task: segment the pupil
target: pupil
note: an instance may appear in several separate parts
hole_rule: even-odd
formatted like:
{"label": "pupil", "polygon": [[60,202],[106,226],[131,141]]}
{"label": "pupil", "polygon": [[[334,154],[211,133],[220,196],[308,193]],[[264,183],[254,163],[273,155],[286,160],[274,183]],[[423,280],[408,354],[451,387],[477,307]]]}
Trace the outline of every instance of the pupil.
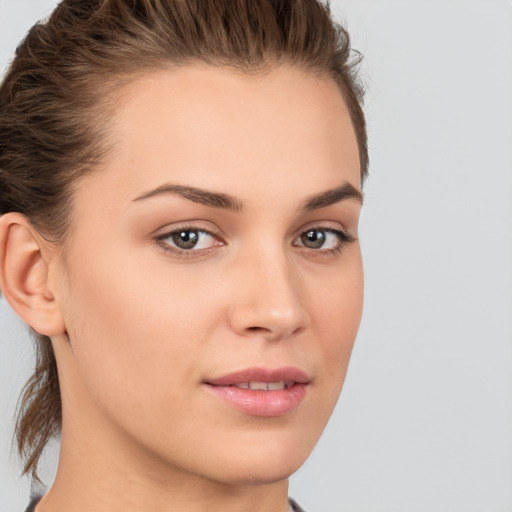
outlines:
{"label": "pupil", "polygon": [[177,233],[173,235],[173,241],[179,248],[184,249],[188,249],[192,248],[197,244],[198,240],[198,232],[196,231],[188,230]]}
{"label": "pupil", "polygon": [[320,230],[312,230],[303,234],[301,238],[304,245],[309,248],[321,248],[325,241],[325,235],[324,231]]}

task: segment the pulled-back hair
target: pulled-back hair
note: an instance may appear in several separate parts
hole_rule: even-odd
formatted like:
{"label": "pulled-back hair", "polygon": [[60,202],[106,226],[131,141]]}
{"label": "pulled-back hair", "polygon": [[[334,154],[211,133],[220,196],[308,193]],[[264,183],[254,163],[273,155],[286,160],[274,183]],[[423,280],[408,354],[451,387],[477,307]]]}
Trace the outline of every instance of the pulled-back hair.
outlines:
{"label": "pulled-back hair", "polygon": [[[316,0],[63,0],[48,20],[36,24],[17,48],[16,55],[0,87],[0,215],[9,212],[22,212],[46,238],[63,244],[69,223],[73,188],[81,177],[105,161],[108,155],[108,129],[115,107],[116,92],[131,81],[151,71],[196,63],[229,67],[247,73],[262,72],[276,65],[289,64],[313,74],[330,77],[335,80],[346,103],[358,143],[362,181],[367,174],[368,160],[365,120],[361,106],[363,91],[356,74],[359,57],[352,52],[347,31],[333,20],[328,5]],[[24,461],[24,472],[37,477],[37,464],[45,445],[60,431],[62,414],[57,366],[50,339],[34,332],[36,339],[36,369],[25,386],[19,401],[16,427],[17,447]]]}

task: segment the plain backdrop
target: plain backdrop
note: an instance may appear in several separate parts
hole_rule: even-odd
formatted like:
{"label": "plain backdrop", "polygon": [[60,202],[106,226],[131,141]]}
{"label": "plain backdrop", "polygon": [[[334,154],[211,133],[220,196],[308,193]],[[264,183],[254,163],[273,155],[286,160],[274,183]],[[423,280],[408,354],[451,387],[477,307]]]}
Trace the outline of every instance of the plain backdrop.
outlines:
{"label": "plain backdrop", "polygon": [[[371,165],[361,230],[366,276],[366,300],[363,321],[342,395],[331,421],[315,452],[291,482],[291,494],[310,512],[512,512],[512,2],[508,0],[333,0],[332,9],[347,23],[355,45],[364,55],[363,71],[368,88],[366,107],[369,128]],[[31,346],[26,333],[4,301],[0,299],[0,512],[22,511],[27,502],[30,482],[19,477],[19,464],[11,453],[12,419],[17,395],[31,368]],[[4,70],[17,44],[34,21],[49,12],[56,2],[51,0],[0,0],[0,73]],[[47,482],[51,481],[56,457],[55,446],[48,455],[42,472]]]}

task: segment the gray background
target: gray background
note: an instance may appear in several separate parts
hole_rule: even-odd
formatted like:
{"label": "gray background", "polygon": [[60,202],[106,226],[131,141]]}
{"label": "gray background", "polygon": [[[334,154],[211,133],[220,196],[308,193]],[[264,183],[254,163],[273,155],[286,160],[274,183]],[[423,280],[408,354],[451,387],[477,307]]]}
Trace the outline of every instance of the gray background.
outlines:
{"label": "gray background", "polygon": [[[364,70],[369,89],[366,107],[370,132],[371,178],[367,184],[361,234],[366,272],[366,301],[363,322],[342,396],[327,430],[309,461],[292,479],[291,492],[310,512],[333,511],[364,512],[512,512],[512,3],[508,0],[333,0],[333,10],[347,21],[356,47],[365,54]],[[14,403],[31,365],[31,350],[25,332],[4,301],[0,301],[0,511],[21,511],[27,501],[29,481],[18,478],[19,466],[10,452]],[[50,0],[0,0],[0,69],[4,69],[16,45],[31,24],[56,4]],[[56,450],[50,451],[43,474],[51,480]]]}

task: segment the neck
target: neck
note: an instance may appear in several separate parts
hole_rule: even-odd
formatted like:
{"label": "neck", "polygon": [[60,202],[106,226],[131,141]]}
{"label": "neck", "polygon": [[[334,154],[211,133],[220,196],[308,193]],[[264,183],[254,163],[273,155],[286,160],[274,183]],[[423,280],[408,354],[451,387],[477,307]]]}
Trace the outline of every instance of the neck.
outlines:
{"label": "neck", "polygon": [[54,483],[49,491],[37,506],[36,512],[82,512],[94,510],[107,510],[111,512],[196,512],[287,512],[287,504],[288,480],[271,483],[223,483],[183,472],[160,461],[149,461],[150,457],[142,457],[134,452],[128,454],[115,450],[111,442],[107,450],[96,438],[93,442],[68,436],[63,428],[61,452],[57,474]]}

